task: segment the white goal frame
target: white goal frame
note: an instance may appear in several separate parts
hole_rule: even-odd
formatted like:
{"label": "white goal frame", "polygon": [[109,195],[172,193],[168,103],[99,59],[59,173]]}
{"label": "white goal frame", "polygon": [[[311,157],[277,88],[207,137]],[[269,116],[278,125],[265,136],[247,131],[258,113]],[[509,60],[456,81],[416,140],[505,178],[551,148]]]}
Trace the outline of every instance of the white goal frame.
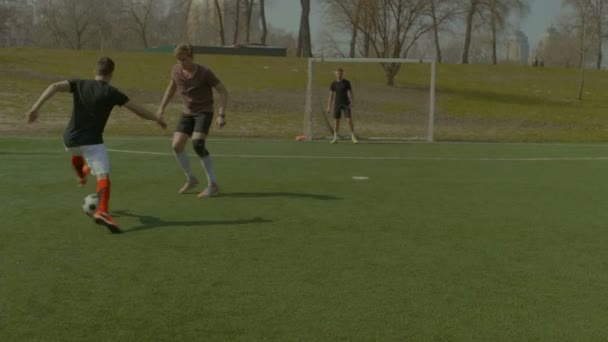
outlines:
{"label": "white goal frame", "polygon": [[429,109],[426,142],[434,142],[435,101],[435,90],[436,68],[436,64],[435,60],[425,59],[410,59],[388,58],[308,58],[308,65],[307,88],[306,92],[304,133],[311,141],[313,138],[313,113],[312,104],[313,82],[313,75],[314,63],[328,62],[333,63],[391,63],[414,64],[430,64],[431,70],[431,75],[429,91]]}

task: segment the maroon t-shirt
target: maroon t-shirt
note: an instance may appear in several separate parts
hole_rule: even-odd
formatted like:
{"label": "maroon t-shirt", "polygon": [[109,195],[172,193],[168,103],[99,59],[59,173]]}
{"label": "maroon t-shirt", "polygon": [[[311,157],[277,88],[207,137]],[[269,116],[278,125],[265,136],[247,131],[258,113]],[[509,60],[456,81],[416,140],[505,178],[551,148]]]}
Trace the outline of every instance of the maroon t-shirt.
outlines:
{"label": "maroon t-shirt", "polygon": [[190,79],[184,73],[181,64],[176,64],[172,70],[172,80],[176,83],[177,91],[182,95],[183,111],[184,114],[197,114],[205,112],[214,112],[213,101],[213,88],[221,82],[210,69],[196,63],[196,70]]}

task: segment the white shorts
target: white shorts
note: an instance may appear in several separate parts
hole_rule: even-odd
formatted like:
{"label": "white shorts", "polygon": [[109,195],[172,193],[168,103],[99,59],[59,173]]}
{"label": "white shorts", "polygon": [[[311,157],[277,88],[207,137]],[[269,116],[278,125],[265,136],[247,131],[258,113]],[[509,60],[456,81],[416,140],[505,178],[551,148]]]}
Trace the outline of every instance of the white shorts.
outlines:
{"label": "white shorts", "polygon": [[104,144],[97,144],[95,145],[87,145],[76,147],[66,147],[66,151],[70,152],[72,155],[79,156],[83,156],[89,167],[92,175],[110,174],[110,164],[108,155]]}

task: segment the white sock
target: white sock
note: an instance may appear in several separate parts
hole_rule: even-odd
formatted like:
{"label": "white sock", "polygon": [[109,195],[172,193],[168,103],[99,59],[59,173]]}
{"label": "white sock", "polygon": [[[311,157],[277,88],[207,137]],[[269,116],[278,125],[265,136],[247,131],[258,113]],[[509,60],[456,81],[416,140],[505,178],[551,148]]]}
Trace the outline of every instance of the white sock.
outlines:
{"label": "white sock", "polygon": [[205,171],[206,171],[208,182],[209,185],[215,185],[216,181],[214,169],[212,161],[211,156],[208,156],[201,158],[202,165]]}
{"label": "white sock", "polygon": [[195,176],[194,176],[190,166],[189,158],[186,152],[182,151],[181,153],[175,153],[175,156],[178,162],[182,168],[188,181],[195,179]]}

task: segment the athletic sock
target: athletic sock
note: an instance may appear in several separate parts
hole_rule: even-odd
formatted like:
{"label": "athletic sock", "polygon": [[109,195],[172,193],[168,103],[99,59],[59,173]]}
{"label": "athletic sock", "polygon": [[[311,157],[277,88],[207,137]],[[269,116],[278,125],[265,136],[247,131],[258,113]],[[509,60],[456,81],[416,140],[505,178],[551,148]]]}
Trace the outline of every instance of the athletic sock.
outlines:
{"label": "athletic sock", "polygon": [[216,181],[214,169],[212,161],[211,156],[207,156],[202,158],[201,159],[202,165],[207,175],[208,183],[210,185],[215,185]]}
{"label": "athletic sock", "polygon": [[176,158],[178,162],[182,168],[188,180],[189,181],[190,181],[196,178],[195,177],[191,169],[190,164],[189,158],[186,152],[184,151],[183,151],[179,153],[175,153]]}
{"label": "athletic sock", "polygon": [[107,179],[102,179],[97,181],[97,187],[96,191],[98,196],[99,201],[98,210],[105,213],[108,213],[109,206],[110,192],[110,181]]}
{"label": "athletic sock", "polygon": [[78,177],[82,178],[85,176],[83,170],[83,168],[85,164],[84,158],[81,156],[72,156],[71,161],[73,167],[78,176]]}

